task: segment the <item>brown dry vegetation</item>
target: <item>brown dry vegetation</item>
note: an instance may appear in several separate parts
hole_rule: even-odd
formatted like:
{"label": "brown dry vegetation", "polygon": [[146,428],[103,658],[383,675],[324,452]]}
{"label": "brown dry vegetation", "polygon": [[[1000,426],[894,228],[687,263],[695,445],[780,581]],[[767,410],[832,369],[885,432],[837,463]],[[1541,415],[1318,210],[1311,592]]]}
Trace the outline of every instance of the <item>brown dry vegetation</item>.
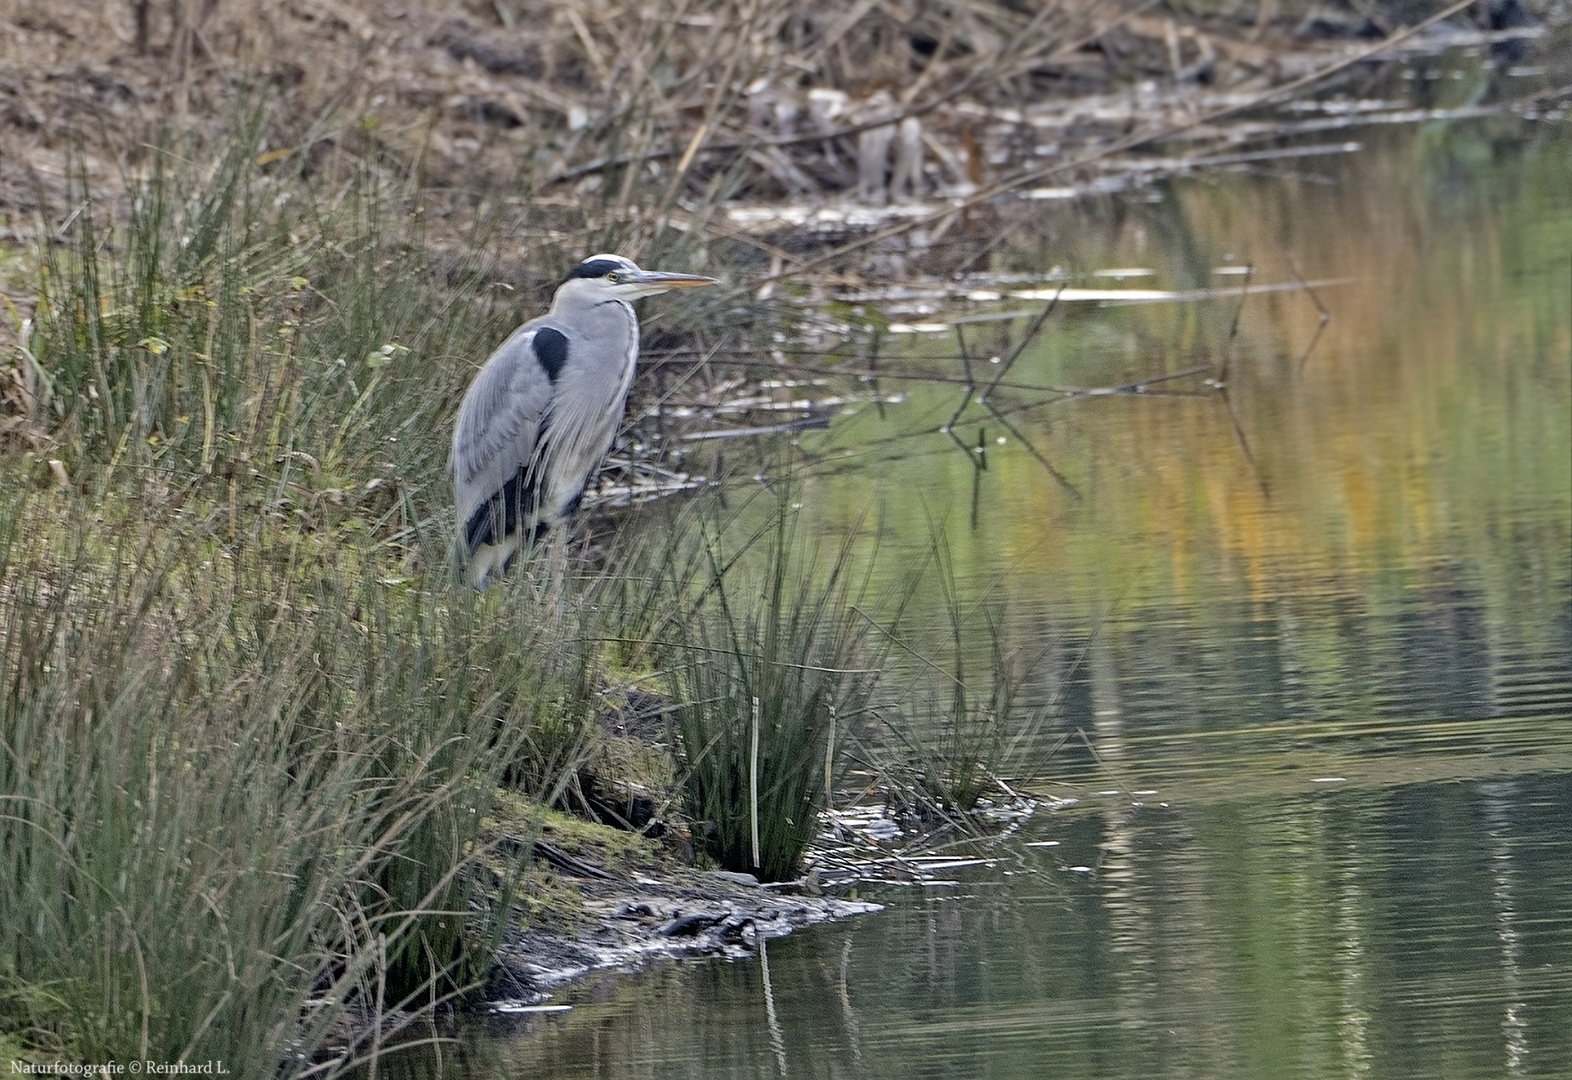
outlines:
{"label": "brown dry vegetation", "polygon": [[[211,123],[226,116],[244,87],[264,92],[271,102],[269,150],[320,153],[318,139],[355,139],[361,152],[429,160],[433,183],[470,188],[512,181],[527,161],[547,177],[566,176],[611,152],[666,155],[783,132],[811,113],[810,92],[832,90],[849,96],[842,112],[820,103],[817,115],[835,130],[855,126],[857,110],[884,90],[901,109],[930,107],[940,100],[1018,105],[1139,75],[1234,76],[1275,66],[1275,51],[1258,42],[1262,24],[1220,22],[1213,33],[1111,4],[1069,0],[1026,15],[1005,4],[655,2],[639,3],[448,0],[396,3],[293,0],[275,5],[244,5],[224,0],[65,0],[47,5],[11,0],[0,7],[8,31],[0,41],[7,210],[32,206],[30,166],[46,177],[60,169],[59,154],[79,126],[103,153],[125,152],[125,138],[147,138],[167,123]],[[345,119],[358,125],[358,138],[338,129]],[[613,132],[621,136],[620,149],[602,143]],[[951,149],[965,161],[965,136]]]}
{"label": "brown dry vegetation", "polygon": [[1447,13],[1450,31],[1491,24],[1485,5],[1322,4],[1301,0],[959,0],[551,0],[293,0],[264,4],[211,0],[0,0],[0,288],[16,313],[0,322],[0,348],[11,346],[34,301],[29,241],[63,231],[90,191],[99,228],[124,219],[129,193],[151,173],[158,145],[198,163],[216,161],[248,107],[261,109],[256,165],[279,182],[329,194],[370,173],[398,185],[401,212],[420,223],[418,242],[438,276],[486,238],[506,237],[496,277],[541,294],[572,260],[611,247],[638,258],[679,248],[681,261],[726,263],[751,283],[825,266],[855,278],[871,267],[898,278],[976,269],[1033,212],[1031,200],[1005,200],[1051,181],[1058,191],[1102,191],[1238,153],[1271,152],[1285,136],[1326,126],[1272,115],[1259,106],[1309,90],[1359,58],[1394,54],[1410,28]]}
{"label": "brown dry vegetation", "polygon": [[[93,186],[110,191],[166,128],[219,131],[243,97],[267,102],[263,162],[308,174],[323,169],[335,151],[421,176],[437,192],[530,192],[533,201],[558,205],[570,221],[587,198],[615,212],[675,213],[713,198],[817,197],[853,189],[866,201],[972,192],[1046,157],[1068,158],[1158,120],[1176,124],[1217,107],[1219,90],[1241,101],[1347,55],[1350,40],[1382,36],[1407,20],[1284,0],[1190,4],[1061,0],[1055,3],[780,0],[401,0],[288,0],[274,5],[205,0],[0,0],[0,219],[12,235],[31,232],[37,213],[63,195],[69,148],[80,138],[88,150],[83,166]],[[1024,114],[1058,105],[1052,125]],[[639,169],[605,168],[629,158]],[[866,175],[874,153],[879,177]]]}

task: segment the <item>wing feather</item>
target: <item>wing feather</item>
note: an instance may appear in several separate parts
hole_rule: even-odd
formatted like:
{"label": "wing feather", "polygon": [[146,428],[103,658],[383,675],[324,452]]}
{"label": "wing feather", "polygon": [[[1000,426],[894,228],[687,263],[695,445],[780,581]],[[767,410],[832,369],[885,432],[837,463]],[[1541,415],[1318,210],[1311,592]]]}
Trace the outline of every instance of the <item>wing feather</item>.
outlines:
{"label": "wing feather", "polygon": [[[452,465],[458,518],[472,554],[480,542],[498,542],[502,537],[481,539],[487,529],[476,529],[475,515],[510,485],[527,484],[553,394],[552,382],[534,354],[533,342],[541,321],[535,320],[517,329],[484,364],[463,399],[455,429],[452,453]],[[514,492],[515,505],[527,492]]]}

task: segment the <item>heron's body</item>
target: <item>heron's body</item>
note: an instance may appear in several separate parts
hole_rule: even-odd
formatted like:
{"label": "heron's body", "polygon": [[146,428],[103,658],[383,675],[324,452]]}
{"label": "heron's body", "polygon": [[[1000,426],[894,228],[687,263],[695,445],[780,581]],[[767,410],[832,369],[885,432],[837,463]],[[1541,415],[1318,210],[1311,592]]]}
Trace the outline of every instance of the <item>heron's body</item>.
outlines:
{"label": "heron's body", "polygon": [[674,288],[711,284],[713,279],[645,271],[618,255],[596,255],[576,268],[558,289],[549,312],[520,326],[483,366],[464,397],[454,434],[452,462],[460,535],[469,557],[471,584],[482,590],[529,543],[570,514],[608,451],[621,421],[638,356],[639,326],[630,300]]}

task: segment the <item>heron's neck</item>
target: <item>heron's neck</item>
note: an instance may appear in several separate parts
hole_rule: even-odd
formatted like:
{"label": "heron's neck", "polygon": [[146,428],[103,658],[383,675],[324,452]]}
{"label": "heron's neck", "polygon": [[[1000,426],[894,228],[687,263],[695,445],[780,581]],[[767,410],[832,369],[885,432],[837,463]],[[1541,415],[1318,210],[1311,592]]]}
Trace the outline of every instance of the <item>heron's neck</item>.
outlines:
{"label": "heron's neck", "polygon": [[616,297],[604,297],[592,298],[581,296],[567,297],[560,293],[554,299],[549,314],[556,318],[575,322],[604,320],[614,324],[637,323],[637,316],[632,306],[627,300]]}
{"label": "heron's neck", "polygon": [[602,362],[611,361],[630,369],[636,361],[639,337],[638,318],[632,306],[627,300],[603,297],[592,298],[575,297],[564,303],[560,296],[550,312],[553,320],[569,330],[569,338],[584,342]]}

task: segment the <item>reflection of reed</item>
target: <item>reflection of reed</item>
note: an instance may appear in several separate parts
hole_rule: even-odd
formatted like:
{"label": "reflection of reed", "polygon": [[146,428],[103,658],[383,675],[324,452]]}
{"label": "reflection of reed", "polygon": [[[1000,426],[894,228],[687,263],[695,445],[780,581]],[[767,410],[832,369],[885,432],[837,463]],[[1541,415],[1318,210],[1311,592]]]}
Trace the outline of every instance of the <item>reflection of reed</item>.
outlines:
{"label": "reflection of reed", "polygon": [[777,1013],[769,966],[767,941],[761,937],[758,943],[758,952],[767,1022],[772,1049],[774,1050],[778,1070],[781,1077],[786,1077],[788,1073],[785,1039]]}
{"label": "reflection of reed", "polygon": [[[1330,828],[1324,828],[1317,838],[1321,845],[1333,846],[1334,899],[1333,928],[1335,939],[1332,961],[1339,991],[1337,1025],[1345,1076],[1354,1077],[1371,1071],[1369,996],[1372,988],[1372,979],[1365,947],[1369,900],[1361,888],[1357,875],[1363,863],[1358,837],[1347,834],[1339,840],[1330,836]],[[1323,814],[1318,816],[1318,824],[1326,826]]]}
{"label": "reflection of reed", "polygon": [[1491,892],[1504,993],[1503,1013],[1501,1023],[1506,1070],[1509,1076],[1529,1075],[1531,1063],[1529,1032],[1526,1017],[1528,1006],[1523,999],[1522,950],[1518,924],[1516,893],[1517,863],[1514,850],[1517,833],[1512,821],[1513,812],[1523,796],[1517,785],[1509,781],[1480,785],[1490,860]]}

